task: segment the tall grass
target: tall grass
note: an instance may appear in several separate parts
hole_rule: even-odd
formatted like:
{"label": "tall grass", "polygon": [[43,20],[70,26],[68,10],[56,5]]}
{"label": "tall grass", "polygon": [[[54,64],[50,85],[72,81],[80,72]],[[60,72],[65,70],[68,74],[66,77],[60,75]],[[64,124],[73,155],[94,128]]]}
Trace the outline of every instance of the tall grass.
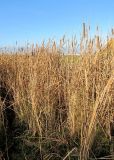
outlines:
{"label": "tall grass", "polygon": [[[14,98],[14,110],[18,121],[27,123],[26,131],[23,136],[25,143],[34,145],[34,143],[43,155],[43,159],[57,159],[70,159],[73,155],[78,157],[82,160],[88,159],[94,140],[98,128],[103,131],[104,135],[110,139],[110,123],[112,122],[114,115],[114,44],[114,40],[110,39],[106,45],[102,44],[99,36],[97,36],[93,39],[89,39],[84,25],[83,37],[81,39],[80,45],[76,44],[75,40],[70,43],[72,44],[66,44],[69,54],[65,53],[65,54],[60,51],[65,43],[65,38],[62,39],[58,47],[55,42],[51,46],[48,42],[47,46],[41,45],[43,47],[33,46],[34,52],[22,54],[21,53],[13,54],[0,54],[0,82],[5,83],[9,90],[12,90]],[[75,144],[71,148],[68,147],[64,155],[59,154],[56,147],[63,144],[68,146],[71,138]],[[49,143],[54,143],[53,148],[49,153],[45,150],[45,146]],[[1,100],[0,112],[2,116],[3,105]],[[3,124],[3,119],[1,118],[0,123]],[[34,142],[31,139],[36,138]],[[26,139],[27,134],[29,138]],[[53,150],[55,146],[56,151]]]}

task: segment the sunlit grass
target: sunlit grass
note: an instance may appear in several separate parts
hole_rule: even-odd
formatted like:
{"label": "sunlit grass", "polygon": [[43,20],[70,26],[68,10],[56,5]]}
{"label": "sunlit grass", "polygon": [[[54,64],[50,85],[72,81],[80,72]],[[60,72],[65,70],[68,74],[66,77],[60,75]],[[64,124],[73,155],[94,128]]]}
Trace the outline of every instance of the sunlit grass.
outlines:
{"label": "sunlit grass", "polygon": [[[26,143],[34,145],[35,144],[43,155],[45,159],[54,159],[54,156],[60,159],[66,159],[74,154],[79,156],[81,160],[85,160],[88,158],[98,127],[103,131],[104,135],[110,139],[110,124],[112,121],[114,114],[114,74],[114,46],[113,39],[109,40],[106,46],[100,45],[102,44],[98,37],[91,40],[86,37],[85,31],[85,27],[84,25],[83,37],[80,43],[80,48],[77,53],[75,49],[71,56],[60,52],[59,51],[59,47],[56,47],[56,42],[53,43],[52,48],[50,45],[34,48],[34,53],[22,55],[17,53],[12,55],[8,54],[0,54],[0,83],[4,82],[7,86],[7,87],[13,91],[14,101],[14,109],[18,120],[22,122],[23,120],[28,126],[26,135],[30,136],[32,138],[28,138]],[[60,145],[68,146],[69,140],[75,139],[74,140],[75,145],[68,147],[64,154],[60,154],[60,150],[64,148],[57,148]],[[48,149],[52,144],[52,152],[47,153],[46,144]],[[72,41],[69,48],[73,51],[74,46]],[[2,115],[2,103],[0,103],[0,112]],[[60,41],[60,47],[64,43],[64,39]],[[34,142],[30,139],[37,137]],[[56,147],[54,151],[54,143]]]}

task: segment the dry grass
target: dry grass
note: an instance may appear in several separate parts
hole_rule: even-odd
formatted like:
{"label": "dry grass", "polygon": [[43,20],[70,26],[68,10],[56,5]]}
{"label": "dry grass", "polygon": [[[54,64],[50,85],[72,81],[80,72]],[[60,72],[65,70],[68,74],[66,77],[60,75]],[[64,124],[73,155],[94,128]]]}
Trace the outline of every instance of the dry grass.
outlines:
{"label": "dry grass", "polygon": [[[41,48],[34,48],[34,55],[27,54],[23,55],[21,53],[15,54],[0,54],[0,83],[4,82],[8,87],[8,89],[13,91],[14,99],[14,109],[16,113],[17,117],[20,121],[24,121],[28,126],[28,133],[32,134],[33,137],[38,135],[40,143],[37,144],[41,151],[43,150],[42,144],[51,141],[58,141],[58,144],[67,143],[68,137],[79,137],[80,141],[75,152],[75,154],[80,152],[80,160],[84,160],[88,159],[89,154],[96,132],[98,125],[102,129],[106,136],[110,137],[110,124],[113,118],[114,114],[114,43],[113,38],[106,47],[102,45],[98,38],[91,40],[87,40],[85,36],[85,25],[84,27],[84,36],[80,44],[80,51],[81,55],[77,56],[75,52],[70,56],[66,56],[58,51],[61,47],[65,40],[61,40],[59,47],[57,49],[55,42],[51,48],[48,43],[47,47],[42,46]],[[64,158],[65,160],[71,155],[74,148],[70,149]],[[53,154],[51,155],[45,154],[45,158],[49,159],[49,156],[53,158]],[[71,51],[74,46],[73,41],[70,48]],[[2,113],[2,102],[0,107],[1,108],[0,113]]]}

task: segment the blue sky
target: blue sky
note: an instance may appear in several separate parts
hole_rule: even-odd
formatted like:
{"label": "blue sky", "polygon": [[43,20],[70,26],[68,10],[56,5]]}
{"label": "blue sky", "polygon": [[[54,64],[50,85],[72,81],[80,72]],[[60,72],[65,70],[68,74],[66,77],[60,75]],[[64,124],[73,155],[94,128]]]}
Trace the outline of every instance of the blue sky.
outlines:
{"label": "blue sky", "polygon": [[114,27],[114,0],[0,0],[0,46],[7,45],[11,45],[15,44],[16,40],[19,43],[24,43],[28,41],[31,42],[38,42],[44,39],[52,38],[57,39],[61,38],[64,34],[69,37],[75,34],[79,36],[81,29],[82,23],[85,22],[86,24],[91,26],[93,34],[97,25],[98,25],[101,31],[101,34],[104,34],[109,33],[111,27]]}

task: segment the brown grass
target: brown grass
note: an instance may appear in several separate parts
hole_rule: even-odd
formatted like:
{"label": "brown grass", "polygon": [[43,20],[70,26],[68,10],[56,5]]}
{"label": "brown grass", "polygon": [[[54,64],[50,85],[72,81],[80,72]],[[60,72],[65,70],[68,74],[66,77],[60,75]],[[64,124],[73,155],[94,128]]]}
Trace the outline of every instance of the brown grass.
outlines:
{"label": "brown grass", "polygon": [[[91,40],[86,39],[85,26],[84,24],[84,37],[81,41],[80,46],[80,51],[81,55],[79,57],[75,52],[70,56],[64,55],[59,52],[55,42],[51,48],[48,43],[48,47],[34,48],[34,55],[27,54],[23,55],[21,53],[15,54],[0,54],[0,82],[5,82],[9,89],[13,90],[14,100],[14,109],[19,120],[24,122],[28,124],[28,132],[35,136],[36,132],[40,138],[40,148],[42,151],[42,146],[43,140],[47,141],[55,138],[60,143],[66,142],[68,137],[80,137],[80,141],[77,153],[79,153],[80,160],[85,160],[88,158],[90,149],[94,139],[96,132],[96,128],[98,124],[105,134],[107,136],[110,138],[110,124],[114,115],[114,48],[113,39],[109,42],[107,46],[101,45],[101,42],[99,42],[99,38]],[[71,155],[74,148],[71,151],[70,149],[64,158],[65,159]],[[60,43],[60,48],[64,42],[64,38]],[[70,48],[72,51],[73,44],[71,44]],[[0,107],[1,109],[0,114],[2,111],[2,102]]]}

